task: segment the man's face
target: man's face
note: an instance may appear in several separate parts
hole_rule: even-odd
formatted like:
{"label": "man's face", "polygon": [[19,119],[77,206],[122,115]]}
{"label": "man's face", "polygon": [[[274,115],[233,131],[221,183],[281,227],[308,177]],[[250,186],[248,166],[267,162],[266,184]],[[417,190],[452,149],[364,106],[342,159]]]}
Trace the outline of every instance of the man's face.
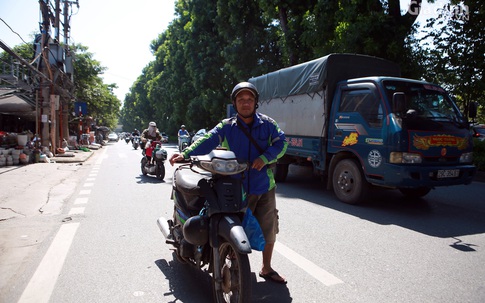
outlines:
{"label": "man's face", "polygon": [[245,118],[249,118],[250,117],[254,114],[256,101],[252,93],[251,93],[247,91],[241,91],[236,97],[236,101],[235,101],[238,114]]}

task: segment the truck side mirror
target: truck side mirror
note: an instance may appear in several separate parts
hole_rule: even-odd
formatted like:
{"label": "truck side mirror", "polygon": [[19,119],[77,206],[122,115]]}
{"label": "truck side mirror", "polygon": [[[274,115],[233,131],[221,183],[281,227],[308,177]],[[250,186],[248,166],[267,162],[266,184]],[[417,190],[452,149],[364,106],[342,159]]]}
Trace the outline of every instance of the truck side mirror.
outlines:
{"label": "truck side mirror", "polygon": [[478,105],[478,103],[476,102],[470,102],[469,106],[468,115],[469,118],[475,119],[477,115]]}
{"label": "truck side mirror", "polygon": [[404,113],[406,106],[406,97],[404,93],[402,92],[397,92],[393,94],[392,103],[393,112],[398,113]]}

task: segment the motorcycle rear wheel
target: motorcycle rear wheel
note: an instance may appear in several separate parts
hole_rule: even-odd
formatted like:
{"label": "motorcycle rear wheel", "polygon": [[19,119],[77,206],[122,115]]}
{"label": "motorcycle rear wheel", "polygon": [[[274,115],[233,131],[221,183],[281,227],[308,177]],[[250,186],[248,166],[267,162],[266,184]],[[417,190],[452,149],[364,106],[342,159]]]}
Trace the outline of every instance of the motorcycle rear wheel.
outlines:
{"label": "motorcycle rear wheel", "polygon": [[219,248],[219,254],[220,268],[215,270],[219,270],[221,274],[222,282],[219,290],[216,289],[216,282],[213,275],[212,282],[214,301],[219,303],[224,302],[235,302],[240,303],[247,302],[251,302],[252,298],[251,279],[251,270],[248,255],[244,254],[238,253],[234,246],[228,241],[224,241]]}
{"label": "motorcycle rear wheel", "polygon": [[165,168],[163,163],[157,163],[156,171],[156,175],[157,179],[162,180],[164,179],[165,173]]}

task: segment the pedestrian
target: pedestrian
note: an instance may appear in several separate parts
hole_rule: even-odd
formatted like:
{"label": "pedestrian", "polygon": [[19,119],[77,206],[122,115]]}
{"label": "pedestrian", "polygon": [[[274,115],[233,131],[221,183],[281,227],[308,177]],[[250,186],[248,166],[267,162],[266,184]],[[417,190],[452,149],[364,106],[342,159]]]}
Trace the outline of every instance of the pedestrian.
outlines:
{"label": "pedestrian", "polygon": [[285,139],[284,133],[273,119],[263,114],[257,112],[259,94],[255,86],[248,82],[241,82],[234,87],[231,96],[231,101],[236,112],[235,116],[221,121],[204,137],[191,145],[180,154],[176,153],[171,156],[170,161],[171,165],[195,155],[207,154],[219,145],[234,152],[238,159],[249,162],[251,167],[243,181],[243,185],[247,194],[248,206],[256,217],[262,229],[266,244],[262,253],[263,261],[259,276],[267,280],[279,283],[286,283],[286,279],[275,271],[271,265],[272,256],[278,230],[278,211],[276,207],[275,190],[276,186],[271,165],[284,155],[288,144]]}

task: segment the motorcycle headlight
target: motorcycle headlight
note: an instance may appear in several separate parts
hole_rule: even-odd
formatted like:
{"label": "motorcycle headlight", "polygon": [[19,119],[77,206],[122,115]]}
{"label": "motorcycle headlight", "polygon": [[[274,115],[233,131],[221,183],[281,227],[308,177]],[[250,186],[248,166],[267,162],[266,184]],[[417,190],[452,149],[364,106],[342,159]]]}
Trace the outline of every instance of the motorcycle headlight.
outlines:
{"label": "motorcycle headlight", "polygon": [[201,161],[200,164],[202,168],[213,173],[225,175],[230,175],[239,173],[245,170],[248,164],[242,164],[235,160],[217,159],[213,159],[210,161]]}

